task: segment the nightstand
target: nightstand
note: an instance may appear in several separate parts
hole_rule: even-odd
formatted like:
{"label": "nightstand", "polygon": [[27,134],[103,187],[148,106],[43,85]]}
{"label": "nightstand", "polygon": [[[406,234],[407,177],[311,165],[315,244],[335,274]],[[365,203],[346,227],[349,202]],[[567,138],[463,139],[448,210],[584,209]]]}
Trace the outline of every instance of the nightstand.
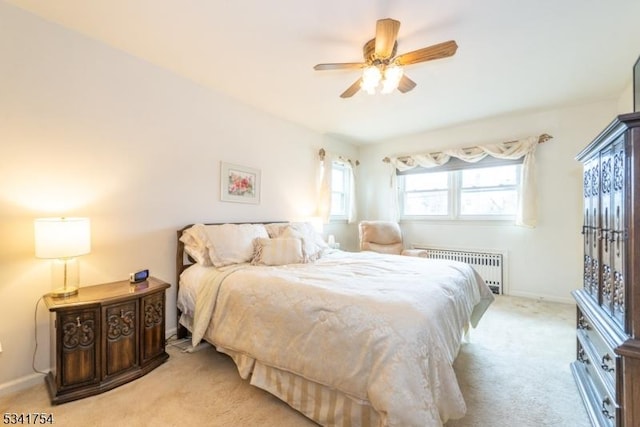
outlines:
{"label": "nightstand", "polygon": [[55,297],[51,294],[46,294],[43,299],[51,314],[51,370],[45,379],[53,404],[63,403],[104,392],[143,376],[167,360],[169,356],[165,351],[165,291],[171,285],[152,277],[147,281],[135,284],[123,281],[80,288],[77,294],[67,297]]}

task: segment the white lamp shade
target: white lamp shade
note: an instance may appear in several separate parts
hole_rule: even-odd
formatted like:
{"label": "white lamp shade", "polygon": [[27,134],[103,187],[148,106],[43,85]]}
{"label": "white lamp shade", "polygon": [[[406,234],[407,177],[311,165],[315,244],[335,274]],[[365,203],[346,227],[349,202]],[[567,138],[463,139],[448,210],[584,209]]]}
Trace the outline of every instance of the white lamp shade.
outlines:
{"label": "white lamp shade", "polygon": [[86,254],[90,252],[90,222],[88,218],[43,218],[35,220],[35,255],[39,258],[68,258]]}

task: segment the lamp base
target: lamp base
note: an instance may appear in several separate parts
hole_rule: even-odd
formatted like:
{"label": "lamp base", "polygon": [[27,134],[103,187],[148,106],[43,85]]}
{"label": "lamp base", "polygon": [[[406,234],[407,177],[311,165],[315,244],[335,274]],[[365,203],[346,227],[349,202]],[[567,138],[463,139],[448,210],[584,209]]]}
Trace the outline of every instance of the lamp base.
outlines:
{"label": "lamp base", "polygon": [[66,297],[74,295],[78,293],[78,287],[67,286],[67,287],[58,288],[50,293],[55,297]]}

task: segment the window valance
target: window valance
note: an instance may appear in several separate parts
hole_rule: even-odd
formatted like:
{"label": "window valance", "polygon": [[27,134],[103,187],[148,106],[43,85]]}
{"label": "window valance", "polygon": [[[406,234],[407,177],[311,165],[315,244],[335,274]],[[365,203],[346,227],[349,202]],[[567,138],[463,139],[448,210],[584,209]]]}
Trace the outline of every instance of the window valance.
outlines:
{"label": "window valance", "polygon": [[395,175],[399,172],[405,172],[417,168],[433,168],[446,165],[452,158],[471,163],[477,163],[489,156],[499,159],[512,160],[522,159],[521,177],[520,182],[521,188],[516,219],[516,225],[535,227],[537,220],[537,200],[534,169],[535,161],[535,151],[538,144],[547,141],[553,137],[547,134],[542,135],[514,141],[510,141],[464,148],[447,149],[437,152],[396,157],[387,157],[382,160],[393,166],[392,179],[395,183]]}

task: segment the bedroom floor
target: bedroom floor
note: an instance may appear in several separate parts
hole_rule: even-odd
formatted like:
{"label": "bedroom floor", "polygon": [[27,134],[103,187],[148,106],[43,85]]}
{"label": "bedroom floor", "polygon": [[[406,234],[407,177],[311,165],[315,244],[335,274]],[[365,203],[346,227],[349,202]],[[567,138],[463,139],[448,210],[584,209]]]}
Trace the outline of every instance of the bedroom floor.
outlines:
{"label": "bedroom floor", "polygon": [[523,298],[500,296],[490,308],[476,330],[471,331],[470,343],[464,344],[454,364],[459,383],[467,405],[467,414],[463,419],[447,422],[446,427],[495,426],[526,426],[591,427],[568,364],[575,360],[575,305],[554,303]]}
{"label": "bedroom floor", "polygon": [[[446,427],[494,426],[517,427],[540,426],[586,427],[590,425],[569,368],[575,352],[575,306],[521,298],[500,296],[489,309],[476,330],[472,330],[469,342],[464,344],[454,365],[469,411],[463,419],[447,422]],[[49,403],[44,383],[16,393],[0,397],[0,412],[39,412],[52,413],[56,424],[62,426],[152,426],[204,425],[217,426],[303,427],[316,425],[277,399],[240,379],[231,360],[209,347],[193,353],[184,353],[177,347],[168,345],[170,360],[143,378],[103,394],[53,407]]]}

